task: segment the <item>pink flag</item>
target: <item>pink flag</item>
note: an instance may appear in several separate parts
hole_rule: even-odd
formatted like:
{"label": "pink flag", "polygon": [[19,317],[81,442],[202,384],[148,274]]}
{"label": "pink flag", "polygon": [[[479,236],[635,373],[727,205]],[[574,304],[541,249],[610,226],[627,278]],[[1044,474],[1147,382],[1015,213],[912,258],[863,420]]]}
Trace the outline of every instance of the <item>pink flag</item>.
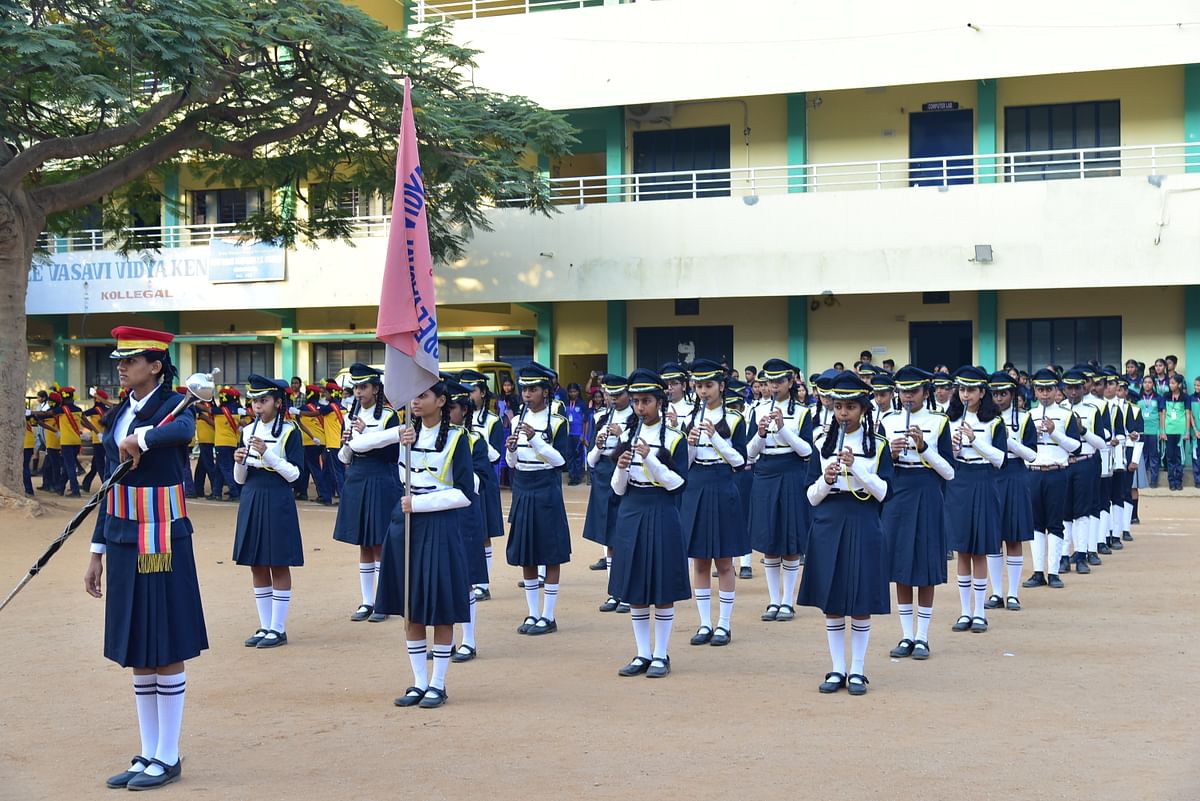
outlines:
{"label": "pink flag", "polygon": [[389,401],[396,406],[405,405],[439,380],[438,332],[423,178],[419,161],[416,133],[410,94],[410,81],[406,78],[393,205],[377,325],[377,338],[386,344],[384,388]]}

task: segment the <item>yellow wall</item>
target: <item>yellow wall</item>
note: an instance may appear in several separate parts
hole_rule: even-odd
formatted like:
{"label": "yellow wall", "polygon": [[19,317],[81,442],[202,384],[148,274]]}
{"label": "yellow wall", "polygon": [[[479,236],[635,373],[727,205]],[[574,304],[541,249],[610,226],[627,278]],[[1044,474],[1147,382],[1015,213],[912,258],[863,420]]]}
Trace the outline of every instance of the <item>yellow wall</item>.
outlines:
{"label": "yellow wall", "polygon": [[[636,360],[636,331],[637,327],[716,325],[732,325],[734,329],[733,367],[740,371],[745,365],[752,364],[759,366],[770,357],[786,357],[787,327],[786,298],[768,297],[701,300],[699,316],[675,317],[673,300],[631,301],[627,304],[628,334],[627,365],[655,369],[660,365],[637,365]],[[705,358],[713,358],[712,354],[697,354]]]}
{"label": "yellow wall", "polygon": [[565,354],[605,354],[607,350],[607,312],[606,303],[601,301],[563,303],[555,304],[554,313],[554,351],[555,357]]}
{"label": "yellow wall", "polygon": [[[735,169],[751,166],[780,166],[786,164],[786,96],[772,95],[675,104],[670,122],[628,122],[626,132],[626,172],[631,172],[633,153],[633,132],[643,131],[728,125],[730,129],[730,166]],[[750,145],[746,146],[742,130],[747,126],[751,128]],[[743,110],[742,100],[747,104]]]}
{"label": "yellow wall", "polygon": [[404,10],[403,3],[398,0],[348,0],[350,4],[356,6],[378,21],[395,31],[403,30],[404,25]]}

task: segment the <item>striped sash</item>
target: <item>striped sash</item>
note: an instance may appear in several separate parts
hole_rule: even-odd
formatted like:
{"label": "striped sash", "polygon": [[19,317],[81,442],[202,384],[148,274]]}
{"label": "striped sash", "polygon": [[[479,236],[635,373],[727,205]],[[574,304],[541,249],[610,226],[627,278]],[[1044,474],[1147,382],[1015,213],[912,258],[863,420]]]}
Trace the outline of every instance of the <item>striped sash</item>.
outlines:
{"label": "striped sash", "polygon": [[136,521],[138,525],[138,573],[171,572],[171,522],[186,517],[185,499],[182,485],[143,487],[130,486],[117,484],[111,488],[106,501],[106,513],[117,518]]}

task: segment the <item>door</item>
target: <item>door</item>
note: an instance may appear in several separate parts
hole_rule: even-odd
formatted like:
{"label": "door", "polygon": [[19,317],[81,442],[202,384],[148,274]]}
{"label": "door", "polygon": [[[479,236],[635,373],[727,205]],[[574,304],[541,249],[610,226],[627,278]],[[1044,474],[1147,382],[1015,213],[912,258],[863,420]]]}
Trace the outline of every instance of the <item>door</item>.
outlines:
{"label": "door", "polygon": [[909,137],[910,157],[913,161],[910,167],[910,186],[936,186],[973,183],[971,158],[959,159],[946,159],[951,156],[971,156],[974,144],[974,119],[972,109],[910,113]]}
{"label": "door", "polygon": [[910,359],[912,364],[927,370],[932,370],[935,365],[944,364],[952,372],[959,367],[971,363],[973,352],[972,344],[973,326],[971,321],[938,321],[934,322],[910,322]]}
{"label": "door", "polygon": [[[636,180],[639,200],[682,199],[726,196],[730,196],[730,130],[728,126],[705,127],[633,132],[633,171],[640,175]],[[641,178],[641,173],[680,173]],[[697,176],[692,173],[703,170],[707,172]]]}
{"label": "door", "polygon": [[654,369],[667,362],[677,362],[688,366],[697,356],[732,365],[733,347],[733,326],[681,326],[677,327],[638,327],[635,331],[637,364]]}

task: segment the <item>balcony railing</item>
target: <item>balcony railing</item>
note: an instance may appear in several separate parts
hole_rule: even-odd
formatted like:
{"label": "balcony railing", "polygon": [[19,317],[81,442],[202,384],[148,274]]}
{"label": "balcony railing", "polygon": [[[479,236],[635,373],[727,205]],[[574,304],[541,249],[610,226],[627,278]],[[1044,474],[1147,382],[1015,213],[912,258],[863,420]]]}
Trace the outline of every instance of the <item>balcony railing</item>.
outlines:
{"label": "balcony railing", "polygon": [[[550,178],[551,201],[558,204],[575,204],[736,196],[753,196],[786,193],[905,188],[916,186],[952,186],[961,184],[1162,175],[1200,169],[1200,143],[1054,150],[899,159],[668,172]],[[526,198],[505,198],[499,205],[524,205]]]}
{"label": "balcony railing", "polygon": [[620,4],[631,0],[416,0],[413,10],[413,20],[418,24],[443,22],[453,20],[522,14],[551,10],[575,9]]}

